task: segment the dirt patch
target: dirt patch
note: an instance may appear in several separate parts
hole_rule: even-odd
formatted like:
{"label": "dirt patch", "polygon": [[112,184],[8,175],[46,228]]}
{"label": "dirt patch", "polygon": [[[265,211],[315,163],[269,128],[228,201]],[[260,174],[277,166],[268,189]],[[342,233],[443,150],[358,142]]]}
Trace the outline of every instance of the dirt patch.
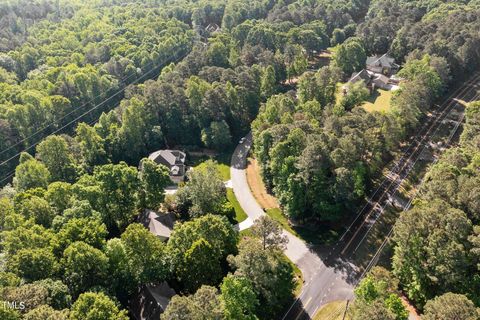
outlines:
{"label": "dirt patch", "polygon": [[188,152],[190,156],[195,157],[200,157],[204,156],[211,157],[215,157],[217,154],[217,152],[213,150],[204,148],[204,149],[199,150],[195,151],[190,151]]}
{"label": "dirt patch", "polygon": [[246,173],[247,177],[247,181],[252,192],[256,200],[257,200],[261,207],[266,209],[277,208],[279,207],[277,199],[275,197],[268,193],[262,180],[260,173],[260,168],[256,159],[249,158]]}
{"label": "dirt patch", "polygon": [[417,310],[411,305],[406,297],[402,296],[401,299],[403,304],[409,313],[409,320],[420,320],[420,316],[418,314]]}

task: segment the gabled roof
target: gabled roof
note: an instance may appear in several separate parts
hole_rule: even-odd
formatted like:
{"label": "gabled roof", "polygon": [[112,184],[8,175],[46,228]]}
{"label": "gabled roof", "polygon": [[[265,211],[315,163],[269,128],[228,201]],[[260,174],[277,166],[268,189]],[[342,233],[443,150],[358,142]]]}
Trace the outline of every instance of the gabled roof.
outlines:
{"label": "gabled roof", "polygon": [[353,73],[351,78],[350,78],[348,82],[354,83],[359,81],[362,80],[367,83],[371,80],[371,74],[365,69],[364,69],[359,72],[355,73]]}
{"label": "gabled roof", "polygon": [[393,68],[398,66],[394,63],[395,59],[391,57],[386,53],[386,54],[381,55],[377,55],[369,57],[367,57],[366,64],[368,66],[384,67],[388,67]]}
{"label": "gabled roof", "polygon": [[171,288],[169,286],[166,282],[162,282],[162,283],[156,286],[147,285],[146,288],[151,295],[162,309],[165,310],[171,298],[172,297],[176,294],[174,290]]}
{"label": "gabled roof", "polygon": [[207,31],[211,33],[219,31],[221,28],[215,23],[211,23],[204,29]]}
{"label": "gabled roof", "polygon": [[[149,155],[149,159],[150,159],[158,163],[159,162],[164,162],[170,165],[171,166],[182,164],[184,164],[186,156],[184,152],[177,150],[170,150],[166,149],[168,150],[159,150]],[[159,160],[163,160],[164,161],[159,161]]]}
{"label": "gabled roof", "polygon": [[167,239],[170,237],[175,221],[175,217],[173,213],[159,214],[152,210],[146,209],[139,217],[139,222],[143,224],[151,233],[159,237]]}
{"label": "gabled roof", "polygon": [[139,288],[138,292],[130,301],[130,311],[134,319],[141,320],[155,320],[159,319],[161,314],[165,311],[171,299],[176,293],[165,281],[157,285],[144,285]]}
{"label": "gabled roof", "polygon": [[384,75],[379,74],[379,75],[376,76],[374,80],[376,82],[380,82],[384,85],[388,84],[389,80],[389,78]]}

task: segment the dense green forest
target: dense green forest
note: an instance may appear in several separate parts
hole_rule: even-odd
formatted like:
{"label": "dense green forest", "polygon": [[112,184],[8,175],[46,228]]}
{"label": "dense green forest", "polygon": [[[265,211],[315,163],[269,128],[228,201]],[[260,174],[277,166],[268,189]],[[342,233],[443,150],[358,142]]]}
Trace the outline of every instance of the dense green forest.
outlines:
{"label": "dense green forest", "polygon": [[[352,90],[340,101],[336,103],[336,84],[339,80],[339,70],[334,67],[324,67],[315,73],[306,73],[300,78],[298,88],[298,99],[288,93],[271,97],[262,108],[259,115],[252,125],[255,139],[255,152],[262,165],[263,173],[266,182],[273,190],[290,218],[330,221],[340,219],[354,210],[357,203],[365,198],[371,179],[379,173],[401,140],[416,127],[432,101],[441,93],[443,82],[437,74],[436,68],[446,69],[446,62],[442,59],[432,58],[427,55],[420,60],[410,59],[399,74],[410,80],[394,97],[392,113],[370,113],[356,106],[361,102],[362,88]],[[425,70],[419,77],[417,70]],[[346,42],[357,41],[353,37]]]}
{"label": "dense green forest", "polygon": [[392,269],[391,273],[380,267],[374,268],[355,290],[356,299],[352,312],[354,319],[407,319],[407,314],[401,304],[395,303],[402,291],[424,315],[421,319],[478,319],[480,313],[477,309],[480,301],[480,275],[479,271],[480,253],[480,219],[479,214],[480,185],[479,181],[480,151],[480,105],[477,101],[467,106],[466,121],[459,145],[450,149],[442,155],[438,162],[429,168],[413,208],[403,213],[394,226]]}
{"label": "dense green forest", "polygon": [[[144,158],[151,151],[166,147],[193,150],[205,147],[223,152],[252,128],[255,152],[266,184],[279,200],[285,216],[304,223],[337,222],[349,217],[368,194],[373,182],[397,149],[420,125],[433,102],[479,68],[480,56],[480,5],[479,1],[403,0],[305,0],[263,1],[101,0],[13,0],[0,2],[0,184],[0,224],[1,230],[0,301],[30,301],[24,310],[0,309],[1,319],[128,319],[128,302],[141,285],[167,281],[180,295],[175,296],[161,319],[275,319],[292,299],[295,286],[294,269],[281,252],[283,239],[262,247],[262,236],[279,233],[279,226],[270,220],[257,222],[249,237],[240,237],[233,227],[232,207],[227,204],[225,186],[210,162],[204,171],[194,171],[173,199],[165,199],[164,188],[169,182],[168,169]],[[396,225],[392,273],[380,269],[358,288],[357,320],[372,310],[384,312],[378,319],[403,319],[405,313],[397,311],[399,290],[434,320],[445,301],[465,305],[465,310],[479,305],[478,253],[479,239],[478,174],[478,104],[469,106],[460,148],[449,151],[428,173],[421,199]],[[352,86],[344,97],[337,97],[337,84],[364,67],[366,56],[388,52],[403,66],[399,74],[406,80],[392,98],[392,109],[387,112],[368,112],[360,106],[367,94],[362,86]],[[175,212],[179,221],[166,243],[135,222],[140,211],[163,207]],[[335,53],[330,64],[320,68],[314,63],[320,51],[330,48]]]}

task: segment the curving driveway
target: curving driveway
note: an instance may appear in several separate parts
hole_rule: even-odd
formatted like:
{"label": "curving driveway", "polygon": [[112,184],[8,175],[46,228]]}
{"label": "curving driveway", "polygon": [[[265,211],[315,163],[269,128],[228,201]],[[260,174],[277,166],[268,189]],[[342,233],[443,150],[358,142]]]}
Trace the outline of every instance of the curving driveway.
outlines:
{"label": "curving driveway", "polygon": [[[341,261],[333,261],[337,254],[333,254],[336,248],[330,248],[329,253],[324,249],[311,247],[302,240],[284,230],[284,234],[288,237],[289,241],[285,253],[290,260],[296,264],[303,273],[304,281],[302,292],[293,305],[285,309],[286,313],[283,319],[311,319],[320,306],[330,301],[351,299],[353,295],[353,278],[356,273],[355,267]],[[234,193],[241,206],[248,216],[246,220],[239,224],[239,230],[248,229],[258,217],[266,214],[256,200],[250,190],[246,176],[247,157],[252,144],[252,136],[250,132],[245,138],[243,143],[238,145],[232,156],[231,163],[231,181]]]}

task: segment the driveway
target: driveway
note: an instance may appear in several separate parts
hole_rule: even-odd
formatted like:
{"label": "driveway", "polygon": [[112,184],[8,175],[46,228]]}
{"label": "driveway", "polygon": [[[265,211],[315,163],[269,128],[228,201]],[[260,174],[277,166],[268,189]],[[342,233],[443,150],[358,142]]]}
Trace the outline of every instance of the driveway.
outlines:
{"label": "driveway", "polygon": [[[289,240],[285,253],[288,258],[299,267],[303,274],[304,282],[302,292],[295,302],[286,312],[284,319],[311,319],[321,305],[334,300],[344,300],[353,298],[353,282],[350,275],[355,273],[354,267],[340,261],[334,261],[333,257],[337,256],[331,248],[329,252],[323,252],[321,248],[312,248],[303,241],[285,230],[283,231]],[[252,136],[249,132],[242,144],[238,145],[232,156],[231,163],[231,184],[236,197],[241,206],[250,218],[239,224],[239,229],[243,230],[251,226],[254,220],[266,214],[257,202],[250,190],[246,176],[247,157],[252,144]]]}

